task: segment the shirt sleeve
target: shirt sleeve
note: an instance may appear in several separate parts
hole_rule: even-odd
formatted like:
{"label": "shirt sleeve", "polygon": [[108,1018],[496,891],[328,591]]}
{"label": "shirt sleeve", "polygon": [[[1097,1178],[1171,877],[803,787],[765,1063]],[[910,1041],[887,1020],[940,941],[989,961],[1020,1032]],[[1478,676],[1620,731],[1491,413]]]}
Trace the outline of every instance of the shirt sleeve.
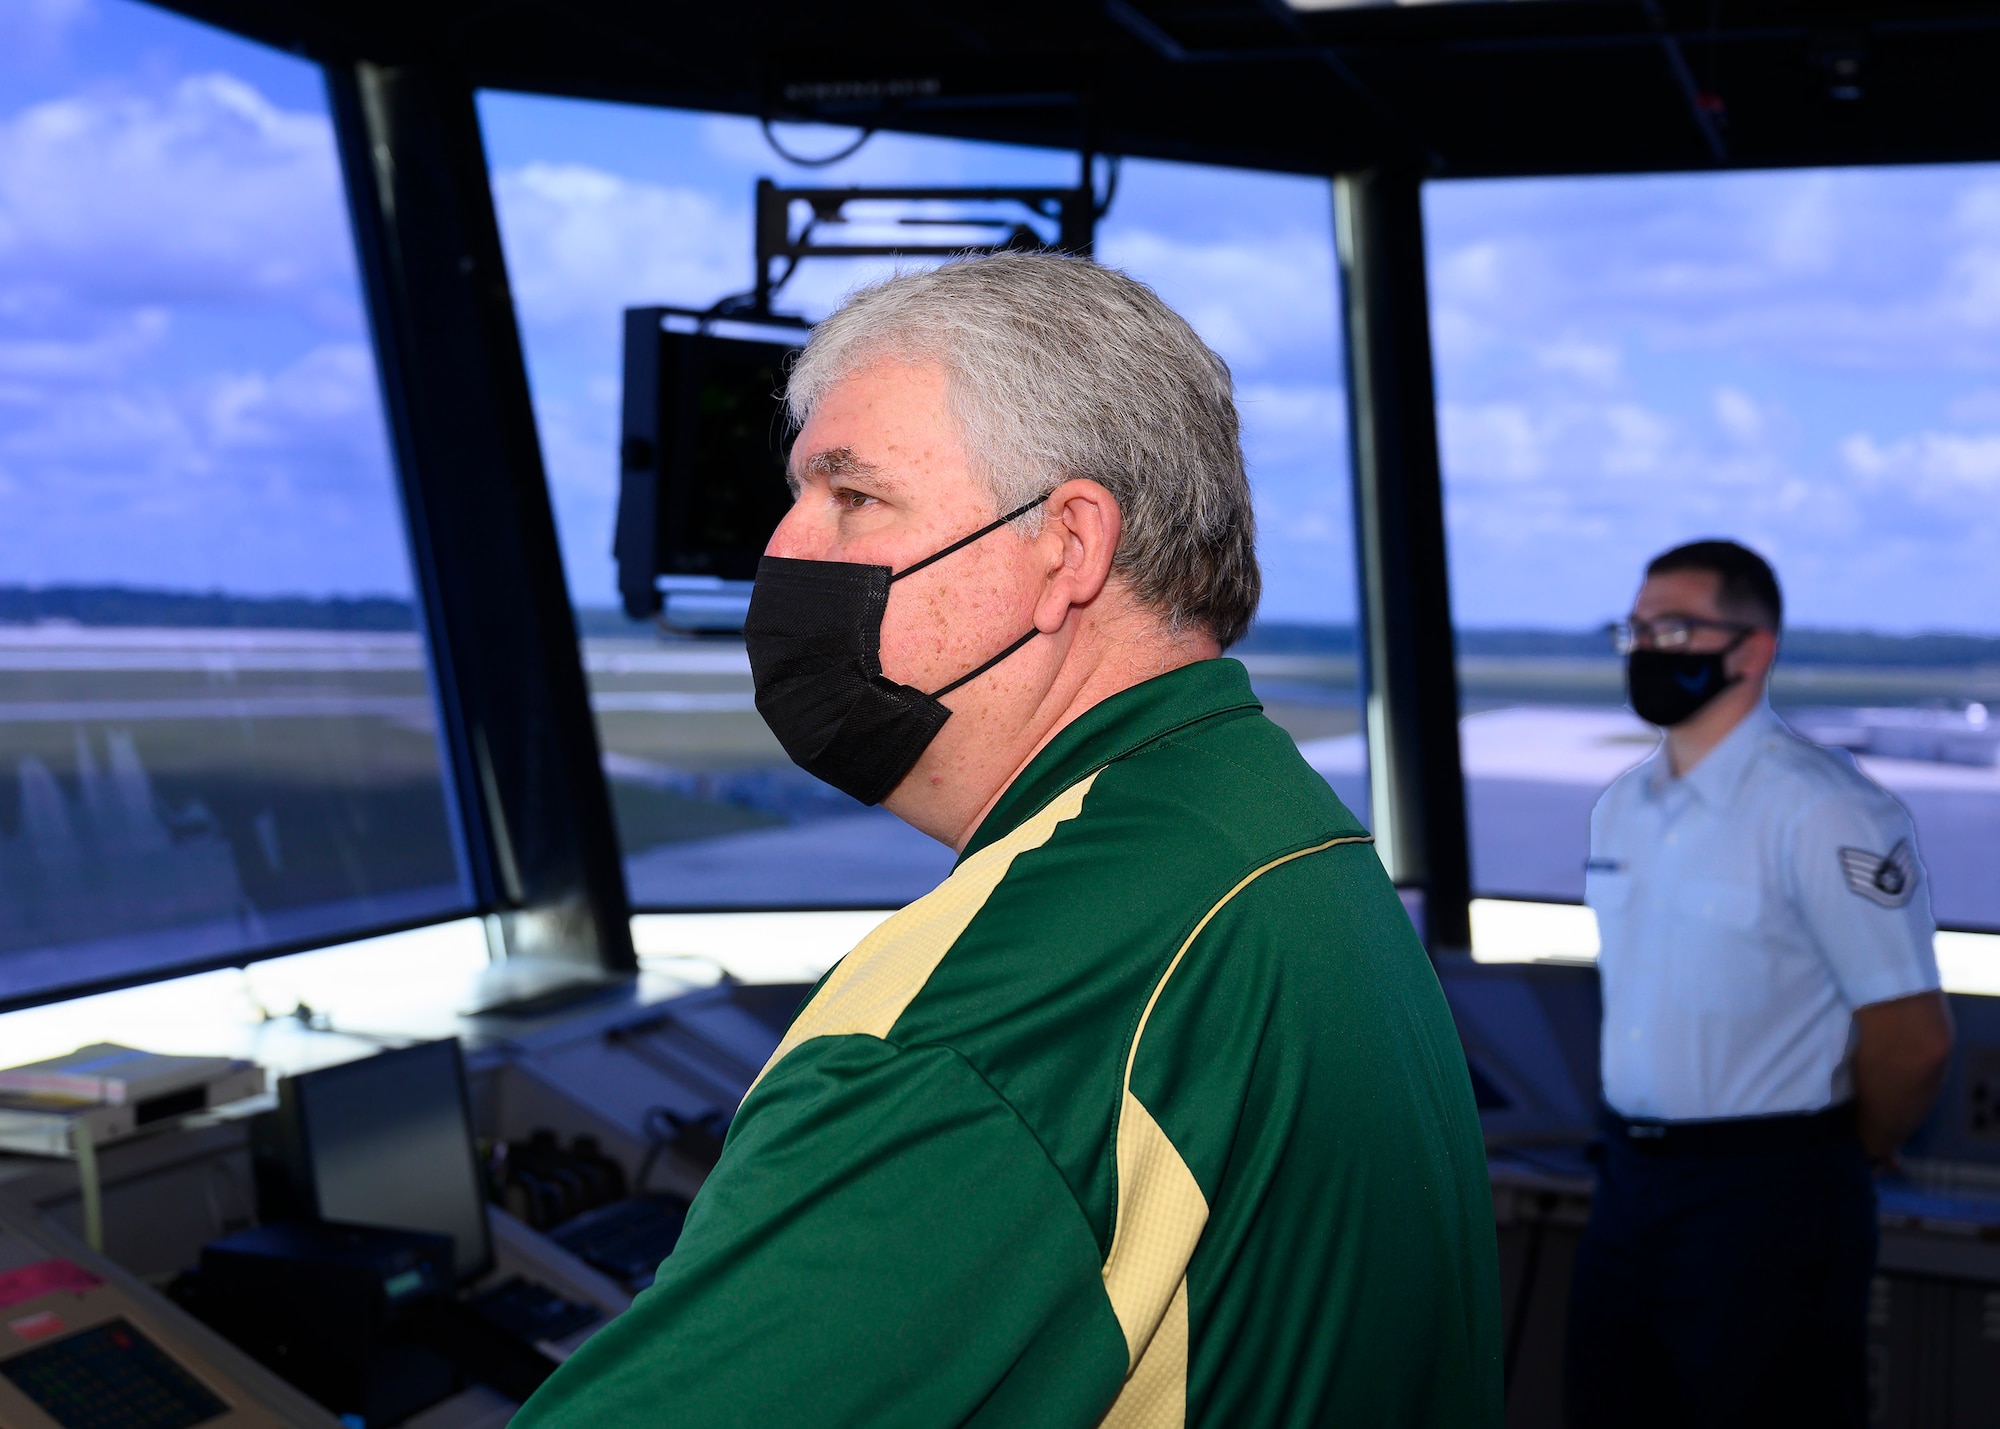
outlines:
{"label": "shirt sleeve", "polygon": [[1102,1286],[1098,1243],[1067,1185],[1015,1111],[952,1049],[932,1046],[903,1049],[871,1036],[835,1036],[802,1043],[753,1090],[656,1283],[561,1367],[512,1421],[516,1429],[662,1424],[691,1429],[719,1426],[938,1426],[1007,1421],[1031,1378],[1036,1424],[1091,1426],[1116,1394],[1126,1369],[1126,1348]]}
{"label": "shirt sleeve", "polygon": [[1816,800],[1794,827],[1792,869],[1799,909],[1850,1007],[1860,1007],[1939,988],[1928,880],[1917,852],[1914,830],[1907,813],[1887,795],[1868,800],[1843,793]]}

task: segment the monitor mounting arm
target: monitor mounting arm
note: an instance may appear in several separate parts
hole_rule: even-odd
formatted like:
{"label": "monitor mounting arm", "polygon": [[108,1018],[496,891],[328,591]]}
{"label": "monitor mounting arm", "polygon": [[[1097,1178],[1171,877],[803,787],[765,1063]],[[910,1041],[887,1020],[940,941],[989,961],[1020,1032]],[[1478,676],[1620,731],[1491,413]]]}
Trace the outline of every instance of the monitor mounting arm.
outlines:
{"label": "monitor mounting arm", "polygon": [[[1075,188],[992,187],[781,187],[769,179],[759,179],[756,191],[755,224],[756,285],[752,291],[723,301],[711,316],[772,320],[772,300],[805,258],[958,257],[1010,252],[1058,252],[1090,256],[1097,219],[1103,215],[1109,196],[1100,201],[1088,180]],[[849,222],[845,207],[854,201],[922,204],[942,202],[1002,208],[1003,213],[961,216],[907,214],[894,219],[895,226],[911,228],[942,227],[988,230],[994,236],[984,243],[848,242],[824,239],[821,230]],[[1053,242],[1035,227],[1034,218],[1056,225]],[[809,211],[801,220],[794,217],[794,206],[803,203]]]}

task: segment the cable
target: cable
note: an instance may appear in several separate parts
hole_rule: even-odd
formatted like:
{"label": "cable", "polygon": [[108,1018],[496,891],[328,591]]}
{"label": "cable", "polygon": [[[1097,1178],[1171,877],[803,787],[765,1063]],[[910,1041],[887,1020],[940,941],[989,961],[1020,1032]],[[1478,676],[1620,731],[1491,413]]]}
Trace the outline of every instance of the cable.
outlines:
{"label": "cable", "polygon": [[644,1194],[652,1172],[661,1154],[670,1149],[677,1150],[683,1158],[701,1165],[704,1171],[712,1167],[720,1156],[729,1126],[729,1115],[712,1110],[693,1118],[684,1118],[663,1106],[655,1105],[646,1110],[642,1118],[642,1132],[647,1142],[647,1148],[634,1179],[632,1195]]}
{"label": "cable", "polygon": [[1122,155],[1107,155],[1107,180],[1105,192],[1101,200],[1094,200],[1094,217],[1099,220],[1103,219],[1108,213],[1117,194],[1122,164]]}
{"label": "cable", "polygon": [[761,128],[767,143],[778,156],[790,163],[803,168],[814,169],[827,167],[853,156],[875,135],[876,129],[865,126],[851,144],[831,154],[821,157],[808,157],[795,154],[787,150],[776,136],[772,121],[768,116],[760,119]]}
{"label": "cable", "polygon": [[[761,309],[758,304],[759,291],[755,289],[728,295],[718,300],[702,313],[697,322],[697,335],[706,335],[714,322],[738,317],[753,321],[772,316],[768,307],[768,300],[775,297],[797,271],[803,254],[792,254],[782,273],[768,283],[763,293],[767,303]],[[797,243],[804,244],[809,240],[818,222],[816,217],[807,222],[796,239]]]}
{"label": "cable", "polygon": [[663,1107],[655,1105],[646,1109],[642,1119],[642,1129],[646,1138],[647,1148],[634,1177],[632,1194],[637,1195],[645,1194],[651,1174],[660,1155],[673,1144],[678,1137],[679,1129],[671,1119],[671,1114]]}

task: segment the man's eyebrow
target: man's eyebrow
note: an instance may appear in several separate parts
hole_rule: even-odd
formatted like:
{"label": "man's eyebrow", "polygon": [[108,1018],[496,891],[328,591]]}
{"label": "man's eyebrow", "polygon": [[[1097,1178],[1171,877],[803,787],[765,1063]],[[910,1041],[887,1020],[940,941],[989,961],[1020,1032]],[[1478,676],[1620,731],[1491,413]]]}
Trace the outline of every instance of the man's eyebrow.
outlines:
{"label": "man's eyebrow", "polygon": [[860,474],[865,474],[870,468],[870,464],[860,459],[850,446],[836,446],[819,450],[806,457],[801,465],[806,472],[823,477],[831,477]]}
{"label": "man's eyebrow", "polygon": [[800,474],[814,476],[824,480],[859,477],[891,489],[898,489],[901,484],[879,467],[862,459],[849,446],[834,446],[813,453],[794,463]]}

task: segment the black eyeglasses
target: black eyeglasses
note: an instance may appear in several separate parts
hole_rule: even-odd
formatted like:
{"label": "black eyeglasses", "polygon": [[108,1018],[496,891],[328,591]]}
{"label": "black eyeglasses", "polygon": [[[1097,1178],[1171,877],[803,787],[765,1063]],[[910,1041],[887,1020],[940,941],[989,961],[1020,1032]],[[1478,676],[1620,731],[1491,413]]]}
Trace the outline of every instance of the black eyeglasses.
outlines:
{"label": "black eyeglasses", "polygon": [[1739,640],[1759,627],[1747,624],[1681,616],[1665,616],[1652,620],[1630,620],[1611,623],[1605,627],[1605,633],[1610,636],[1618,653],[1624,655],[1641,648],[1663,651],[1684,651],[1698,631],[1708,629],[1730,633]]}

